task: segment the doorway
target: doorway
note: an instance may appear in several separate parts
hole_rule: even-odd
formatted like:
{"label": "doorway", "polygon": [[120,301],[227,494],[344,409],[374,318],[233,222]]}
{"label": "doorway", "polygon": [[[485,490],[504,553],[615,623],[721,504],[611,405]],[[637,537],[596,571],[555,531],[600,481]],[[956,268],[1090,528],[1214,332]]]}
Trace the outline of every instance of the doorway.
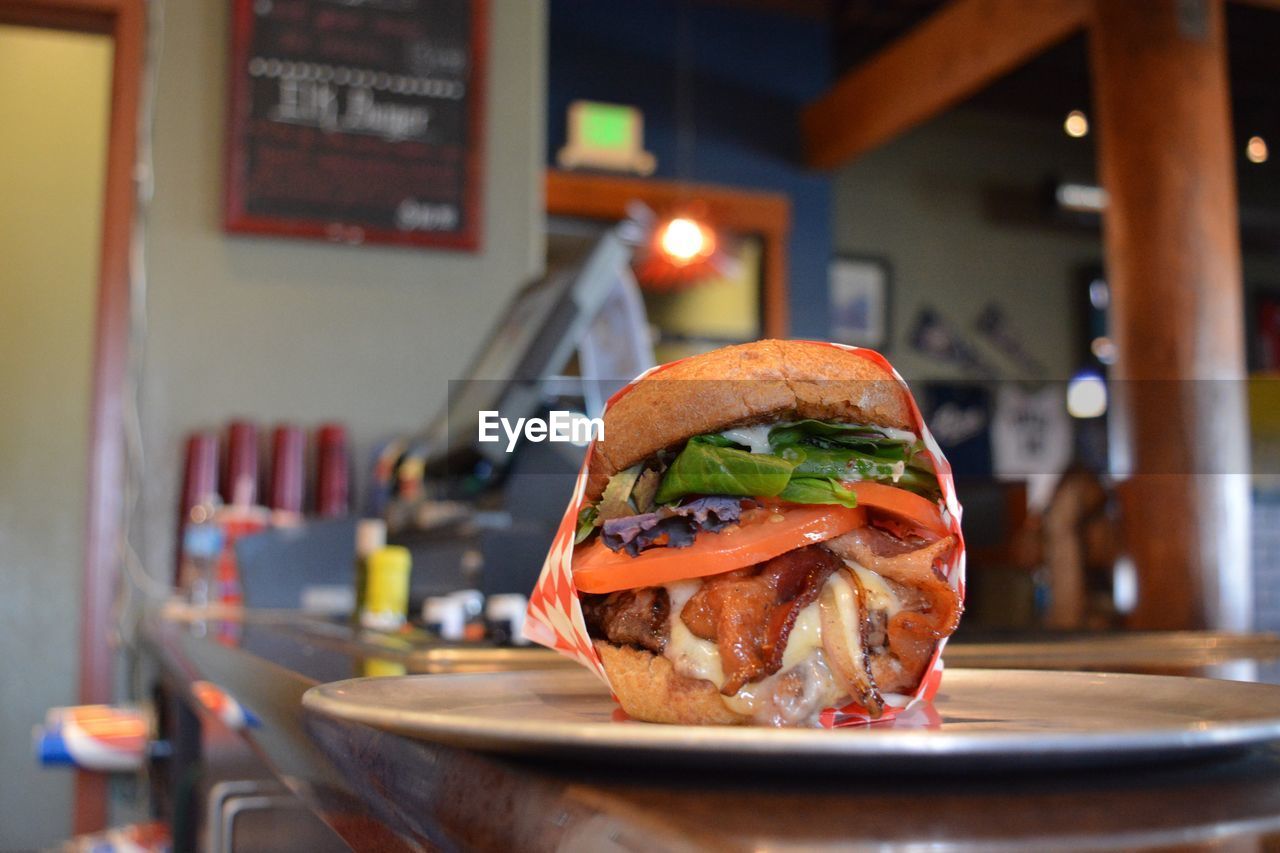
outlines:
{"label": "doorway", "polygon": [[6,626],[0,657],[0,681],[6,688],[0,708],[0,765],[11,769],[10,783],[0,787],[0,848],[44,848],[71,834],[72,778],[68,771],[39,771],[31,758],[29,732],[50,706],[76,704],[85,520],[85,485],[88,480],[94,335],[108,138],[113,43],[107,35],[0,25],[0,107],[6,115],[0,135],[0,324],[0,471],[0,567],[7,585],[0,602],[0,623]]}

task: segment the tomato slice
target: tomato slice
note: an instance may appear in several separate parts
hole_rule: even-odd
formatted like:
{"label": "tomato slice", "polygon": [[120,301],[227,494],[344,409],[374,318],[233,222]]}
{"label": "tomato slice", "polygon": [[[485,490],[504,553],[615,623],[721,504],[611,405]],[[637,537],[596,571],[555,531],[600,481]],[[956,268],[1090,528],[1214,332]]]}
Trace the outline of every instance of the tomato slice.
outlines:
{"label": "tomato slice", "polygon": [[573,577],[578,590],[589,593],[605,593],[619,590],[658,585],[674,581],[723,573],[771,559],[796,548],[830,539],[866,524],[866,510],[840,506],[778,504],[766,508],[744,512],[742,523],[717,533],[700,532],[692,544],[683,548],[655,547],[633,557],[623,551],[613,552],[598,539],[577,549],[573,559]]}
{"label": "tomato slice", "polygon": [[847,483],[855,492],[859,501],[856,509],[832,505],[796,505],[767,500],[765,507],[744,512],[742,522],[719,533],[699,533],[692,544],[683,548],[656,547],[633,557],[623,551],[613,552],[598,539],[578,547],[572,560],[575,585],[581,592],[600,593],[657,585],[679,580],[715,575],[768,560],[791,550],[833,538],[867,524],[867,508],[889,513],[940,538],[949,534],[937,505],[920,495],[889,485],[872,482]]}
{"label": "tomato slice", "polygon": [[937,504],[920,495],[889,485],[872,482],[853,482],[845,484],[853,489],[857,497],[859,507],[881,510],[906,520],[935,535],[939,538],[949,535],[949,531],[942,518]]}

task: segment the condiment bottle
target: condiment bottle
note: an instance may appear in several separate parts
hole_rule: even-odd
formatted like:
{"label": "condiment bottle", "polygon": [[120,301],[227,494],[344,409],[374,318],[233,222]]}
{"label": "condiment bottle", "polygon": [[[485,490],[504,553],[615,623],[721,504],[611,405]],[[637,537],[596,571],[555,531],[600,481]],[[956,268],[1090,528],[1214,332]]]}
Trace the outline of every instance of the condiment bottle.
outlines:
{"label": "condiment bottle", "polygon": [[366,518],[358,520],[355,531],[355,606],[354,615],[358,622],[366,597],[366,591],[368,580],[368,561],[373,553],[386,546],[386,522],[378,518]]}
{"label": "condiment bottle", "polygon": [[365,628],[379,630],[395,630],[404,625],[407,616],[411,562],[410,551],[402,546],[385,546],[373,552],[369,558],[365,600],[360,612],[360,625]]}

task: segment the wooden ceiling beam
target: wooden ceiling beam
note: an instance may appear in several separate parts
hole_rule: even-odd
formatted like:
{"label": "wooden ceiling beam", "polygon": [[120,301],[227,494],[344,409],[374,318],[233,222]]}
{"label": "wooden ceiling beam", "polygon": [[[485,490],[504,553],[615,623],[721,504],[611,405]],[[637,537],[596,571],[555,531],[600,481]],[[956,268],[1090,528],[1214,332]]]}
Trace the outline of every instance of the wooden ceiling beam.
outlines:
{"label": "wooden ceiling beam", "polygon": [[955,0],[837,81],[828,92],[804,109],[801,117],[805,161],[808,166],[829,169],[850,161],[958,103],[1088,24],[1092,8],[1089,0]]}

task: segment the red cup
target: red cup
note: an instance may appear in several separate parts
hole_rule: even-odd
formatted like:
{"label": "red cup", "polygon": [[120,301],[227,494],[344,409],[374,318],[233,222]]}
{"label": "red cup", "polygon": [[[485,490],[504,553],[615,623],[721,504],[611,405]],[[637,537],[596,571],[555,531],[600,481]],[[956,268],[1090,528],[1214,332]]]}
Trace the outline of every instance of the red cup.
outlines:
{"label": "red cup", "polygon": [[350,515],[350,469],[345,426],[334,423],[321,425],[316,434],[316,463],[317,467],[316,486],[316,513],[323,518],[343,517]]}
{"label": "red cup", "polygon": [[177,527],[175,573],[181,565],[183,536],[192,508],[211,502],[218,497],[218,439],[215,434],[207,432],[196,432],[189,435],[186,441],[183,477],[180,495],[179,517]]}
{"label": "red cup", "polygon": [[288,425],[280,425],[275,428],[272,435],[271,470],[268,498],[268,507],[273,510],[301,513],[303,508],[305,485],[305,470],[304,466],[306,437],[302,428]]}
{"label": "red cup", "polygon": [[251,506],[257,504],[259,475],[258,434],[256,425],[251,422],[238,420],[229,422],[227,436],[227,461],[222,487],[223,502],[229,506]]}

